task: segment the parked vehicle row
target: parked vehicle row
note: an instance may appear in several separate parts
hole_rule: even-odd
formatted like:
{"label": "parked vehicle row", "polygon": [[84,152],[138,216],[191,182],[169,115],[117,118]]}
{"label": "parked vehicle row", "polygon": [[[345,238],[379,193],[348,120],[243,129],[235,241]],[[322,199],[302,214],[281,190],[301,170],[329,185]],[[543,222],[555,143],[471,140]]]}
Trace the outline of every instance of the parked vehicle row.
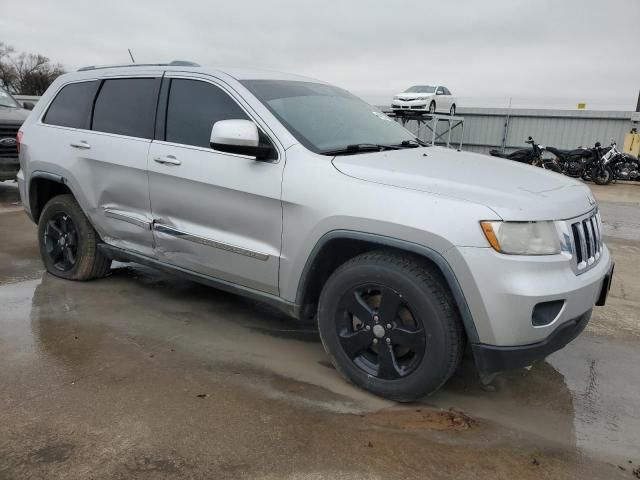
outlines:
{"label": "parked vehicle row", "polygon": [[[593,181],[600,185],[605,185],[617,180],[640,180],[640,162],[637,157],[627,153],[619,152],[614,140],[609,147],[603,148],[599,141],[591,148],[579,147],[571,150],[563,149],[537,144],[530,136],[526,142],[531,148],[520,149],[510,153],[504,153],[496,149],[490,151],[491,156],[503,158],[540,167],[575,178],[581,178],[586,181]],[[551,153],[554,157],[546,157],[542,154],[546,151]]]}

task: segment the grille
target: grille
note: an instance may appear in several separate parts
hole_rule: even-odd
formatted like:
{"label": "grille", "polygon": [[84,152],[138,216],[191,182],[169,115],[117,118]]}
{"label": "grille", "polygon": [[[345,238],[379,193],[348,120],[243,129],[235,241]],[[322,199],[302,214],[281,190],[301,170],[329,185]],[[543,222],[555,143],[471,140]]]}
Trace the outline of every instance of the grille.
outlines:
{"label": "grille", "polygon": [[594,211],[592,215],[577,222],[571,224],[571,228],[573,236],[576,266],[579,273],[587,270],[597,262],[601,255],[603,246],[602,239],[602,225],[600,215],[598,211]]}
{"label": "grille", "polygon": [[[17,124],[13,125],[0,124],[0,140],[7,138],[15,139],[19,129],[21,125]],[[1,157],[18,157],[17,145],[15,144],[8,146],[2,145],[0,141],[0,156]]]}

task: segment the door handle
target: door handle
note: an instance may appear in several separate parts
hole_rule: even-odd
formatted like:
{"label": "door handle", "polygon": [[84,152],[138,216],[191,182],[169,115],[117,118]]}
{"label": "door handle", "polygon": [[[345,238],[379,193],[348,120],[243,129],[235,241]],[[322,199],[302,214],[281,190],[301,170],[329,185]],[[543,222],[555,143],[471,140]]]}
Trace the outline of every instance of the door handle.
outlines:
{"label": "door handle", "polygon": [[79,142],[74,142],[70,143],[70,146],[74,148],[81,149],[90,149],[91,147],[92,146],[85,141],[83,140]]}
{"label": "door handle", "polygon": [[157,163],[167,165],[181,165],[182,162],[172,155],[168,155],[166,156],[162,156],[154,157],[153,160]]}

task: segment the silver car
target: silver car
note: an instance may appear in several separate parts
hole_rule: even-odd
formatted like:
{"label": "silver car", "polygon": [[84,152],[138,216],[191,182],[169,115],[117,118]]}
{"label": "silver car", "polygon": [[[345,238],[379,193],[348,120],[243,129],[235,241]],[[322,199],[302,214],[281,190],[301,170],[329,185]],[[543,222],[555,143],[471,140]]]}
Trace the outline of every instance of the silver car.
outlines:
{"label": "silver car", "polygon": [[37,225],[43,261],[51,274],[71,280],[90,280],[108,275],[112,259],[152,266],[271,304],[295,318],[316,321],[324,347],[338,371],[355,384],[386,398],[407,402],[435,391],[454,373],[468,344],[481,375],[528,365],[563,347],[585,328],[594,306],[605,304],[614,264],[602,239],[602,226],[596,203],[588,187],[567,177],[501,159],[427,146],[387,116],[346,91],[314,79],[265,71],[203,68],[185,61],[171,64],[83,69],[56,79],[21,129],[19,186],[26,212]]}

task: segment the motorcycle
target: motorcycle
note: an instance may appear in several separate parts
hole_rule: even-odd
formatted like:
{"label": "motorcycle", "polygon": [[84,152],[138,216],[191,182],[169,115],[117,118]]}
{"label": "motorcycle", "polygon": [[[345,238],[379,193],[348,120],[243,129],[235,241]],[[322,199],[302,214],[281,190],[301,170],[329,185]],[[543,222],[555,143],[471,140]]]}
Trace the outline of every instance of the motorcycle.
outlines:
{"label": "motorcycle", "polygon": [[551,170],[560,173],[560,169],[556,162],[551,159],[546,159],[542,156],[545,149],[543,145],[536,144],[531,136],[524,142],[532,146],[530,148],[520,149],[508,154],[502,152],[496,149],[493,149],[489,152],[491,156],[502,158]]}
{"label": "motorcycle", "polygon": [[546,150],[552,153],[556,158],[556,162],[563,174],[575,178],[581,178],[586,181],[594,181],[601,186],[610,183],[613,177],[611,169],[605,165],[603,159],[606,154],[604,153],[600,143],[598,141],[593,148],[585,148],[581,147],[571,150],[565,150],[547,146]]}
{"label": "motorcycle", "polygon": [[612,141],[610,147],[607,152],[603,154],[603,163],[611,169],[612,173],[612,179],[609,181],[624,180],[640,180],[640,160],[633,155],[621,152],[617,149],[617,145],[615,141]]}

